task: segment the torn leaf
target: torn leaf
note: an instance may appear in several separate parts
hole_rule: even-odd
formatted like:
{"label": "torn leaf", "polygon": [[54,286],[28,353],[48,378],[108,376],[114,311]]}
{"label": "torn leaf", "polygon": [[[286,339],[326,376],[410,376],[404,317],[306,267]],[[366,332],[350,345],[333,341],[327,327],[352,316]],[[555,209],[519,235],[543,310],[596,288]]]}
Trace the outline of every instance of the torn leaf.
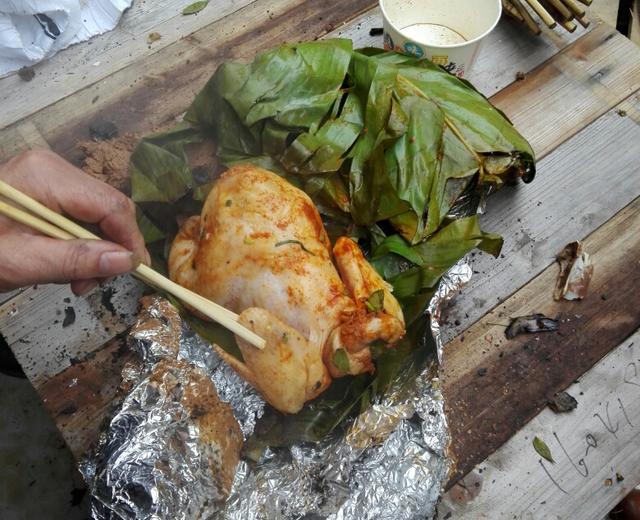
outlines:
{"label": "torn leaf", "polygon": [[558,330],[558,321],[547,317],[542,314],[534,314],[534,315],[518,317],[513,319],[505,332],[506,339],[512,339],[516,336],[523,333],[530,333],[549,332]]}
{"label": "torn leaf", "polygon": [[365,302],[367,309],[371,312],[381,312],[384,307],[384,290],[378,290],[371,294],[367,301]]}
{"label": "torn leaf", "polygon": [[557,260],[560,266],[560,271],[554,292],[554,299],[558,301],[564,298],[566,300],[575,300],[582,299],[586,296],[593,273],[594,268],[591,262],[589,255],[584,251],[581,243],[577,241],[568,244],[558,256]]}
{"label": "torn leaf", "polygon": [[191,4],[185,7],[182,12],[183,15],[187,15],[196,14],[205,8],[209,4],[208,0],[204,0],[202,1],[198,1]]}
{"label": "torn leaf", "polygon": [[536,436],[533,440],[533,444],[534,448],[539,455],[551,463],[555,463],[548,446],[543,440]]}

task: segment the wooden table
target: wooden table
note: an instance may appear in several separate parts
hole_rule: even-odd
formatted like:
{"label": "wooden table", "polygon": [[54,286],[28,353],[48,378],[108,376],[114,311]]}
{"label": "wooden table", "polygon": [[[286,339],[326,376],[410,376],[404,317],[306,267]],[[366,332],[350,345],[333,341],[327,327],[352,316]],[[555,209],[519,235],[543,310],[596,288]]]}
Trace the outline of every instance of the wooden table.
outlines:
{"label": "wooden table", "polygon": [[[456,468],[440,510],[440,518],[600,518],[640,480],[640,332],[640,49],[609,27],[600,23],[575,33],[547,32],[537,38],[505,19],[485,43],[470,80],[509,116],[531,143],[538,156],[538,177],[532,184],[503,190],[490,198],[482,227],[505,236],[504,254],[497,260],[479,254],[473,257],[475,276],[448,309],[448,342],[442,374]],[[258,52],[286,41],[338,36],[353,38],[357,45],[381,45],[381,38],[368,36],[371,28],[381,26],[381,17],[372,0],[213,0],[198,16],[181,16],[184,0],[161,0],[135,3],[117,30],[70,49],[37,67],[35,80],[27,84],[14,75],[0,79],[0,159],[33,147],[49,147],[76,163],[82,157],[75,145],[86,138],[93,121],[109,119],[123,132],[144,134],[176,121],[219,63],[232,59],[250,59]],[[59,426],[73,453],[79,458],[95,438],[115,394],[121,368],[129,354],[118,337],[132,321],[141,287],[129,279],[120,279],[106,292],[76,300],[65,287],[46,286],[6,295],[0,309],[0,329]],[[583,302],[553,302],[552,292],[557,270],[554,259],[565,243],[583,239],[595,263],[595,276],[588,296]],[[509,318],[534,312],[561,316],[560,333],[505,340],[503,325]],[[580,403],[574,412],[557,416],[545,407],[549,396],[567,387]],[[542,461],[531,445],[533,436],[544,438],[557,463]],[[74,307],[76,322],[63,328],[66,307]],[[152,31],[162,38],[149,42]]]}

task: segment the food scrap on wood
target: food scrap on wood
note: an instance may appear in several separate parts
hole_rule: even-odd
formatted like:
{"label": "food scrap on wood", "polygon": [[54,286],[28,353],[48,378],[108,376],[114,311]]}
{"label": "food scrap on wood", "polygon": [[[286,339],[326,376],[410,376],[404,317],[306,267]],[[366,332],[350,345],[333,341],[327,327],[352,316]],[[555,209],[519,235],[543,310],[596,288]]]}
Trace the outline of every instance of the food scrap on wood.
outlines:
{"label": "food scrap on wood", "polygon": [[35,76],[35,72],[33,68],[33,67],[28,66],[24,66],[18,70],[18,75],[20,79],[24,81],[29,82],[33,80]]}
{"label": "food scrap on wood", "polygon": [[553,295],[553,299],[558,301],[564,298],[566,300],[582,300],[587,294],[593,273],[593,265],[589,256],[582,246],[582,243],[576,241],[566,245],[562,251],[558,256],[557,260],[560,265],[560,272]]}
{"label": "food scrap on wood", "polygon": [[506,339],[512,339],[518,335],[524,333],[533,333],[557,331],[559,326],[558,321],[547,317],[542,314],[535,314],[533,315],[525,316],[514,318],[511,321],[505,332]]}
{"label": "food scrap on wood", "polygon": [[591,279],[593,275],[594,267],[588,254],[584,251],[581,243],[577,241],[567,245],[558,256],[557,260],[560,266],[560,271],[554,292],[554,298],[557,302],[562,299],[569,300],[577,300],[582,299],[586,296]]}
{"label": "food scrap on wood", "polygon": [[571,411],[577,408],[578,403],[576,399],[567,392],[558,392],[550,399],[548,405],[551,410],[556,413],[566,413]]}

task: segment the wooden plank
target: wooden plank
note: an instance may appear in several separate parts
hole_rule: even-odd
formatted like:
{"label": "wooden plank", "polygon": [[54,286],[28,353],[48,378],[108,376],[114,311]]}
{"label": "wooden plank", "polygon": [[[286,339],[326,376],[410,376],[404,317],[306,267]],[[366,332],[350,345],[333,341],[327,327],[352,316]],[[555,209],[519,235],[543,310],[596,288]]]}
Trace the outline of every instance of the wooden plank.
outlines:
{"label": "wooden plank", "polygon": [[[438,519],[452,518],[466,520],[508,518],[601,520],[631,490],[640,483],[640,466],[637,461],[640,448],[640,330],[630,337],[568,389],[568,393],[577,399],[579,407],[570,413],[556,414],[546,408],[496,452],[490,456],[445,495],[439,507]],[[533,448],[532,441],[536,436],[546,441],[556,464],[543,460]]]}
{"label": "wooden plank", "polygon": [[640,195],[640,177],[637,173],[637,165],[640,160],[640,93],[636,93],[538,163],[538,175],[534,183],[506,189],[490,197],[486,213],[481,220],[484,229],[498,233],[506,238],[501,257],[497,259],[484,255],[473,255],[470,260],[476,275],[452,302],[448,311],[448,321],[452,325],[444,330],[444,340],[449,340],[467,328],[492,308],[554,262],[555,256],[566,243],[585,236],[612,217],[619,210]]}
{"label": "wooden plank", "polygon": [[[119,25],[112,31],[96,37],[86,44],[74,46],[35,66],[36,80],[27,83],[21,80],[16,73],[0,79],[0,103],[7,108],[0,115],[0,128],[24,118],[39,110],[99,81],[139,60],[144,58],[258,0],[214,0],[199,15],[186,17],[180,14],[184,4],[183,0],[163,0],[149,5],[137,1],[124,15]],[[491,42],[485,42],[484,47],[492,50],[491,56],[484,51],[479,57],[476,76],[487,80],[481,82],[482,87],[488,87],[482,92],[496,92],[514,79],[515,71],[504,68],[498,70],[488,65],[498,63],[518,63],[519,59],[504,60],[512,54],[522,53],[522,59],[538,64],[541,56],[551,57],[556,49],[577,38],[584,30],[573,33],[556,33],[548,30],[541,37],[513,38],[522,29],[510,20],[504,23],[490,36]],[[382,25],[381,13],[377,8],[358,21],[361,29],[355,33],[354,43],[359,46],[370,45],[373,39],[369,35],[369,28]],[[162,35],[159,40],[149,43],[148,36],[152,31]],[[271,6],[261,2],[265,17],[272,16]],[[494,45],[505,38],[514,41],[517,45]],[[381,37],[376,39],[381,47]],[[541,38],[545,43],[540,45]]]}
{"label": "wooden plank", "polygon": [[110,341],[90,354],[49,379],[36,386],[36,390],[42,396],[45,407],[50,413],[76,460],[80,460],[98,437],[104,425],[104,421],[118,404],[120,397],[118,390],[121,383],[121,373],[126,363],[134,359],[135,355],[128,347],[125,340],[116,338]]}
{"label": "wooden plank", "polygon": [[87,297],[74,297],[68,286],[58,285],[46,287],[46,298],[42,297],[43,292],[29,287],[0,307],[0,330],[27,376],[36,387],[73,364],[74,359],[81,358],[98,349],[106,342],[129,327],[133,322],[144,287],[130,277],[121,277],[118,283],[113,283],[94,291]]}
{"label": "wooden plank", "polygon": [[[552,294],[558,271],[557,266],[551,266],[502,304],[494,309],[446,347],[442,374],[443,388],[451,434],[451,453],[457,465],[451,482],[464,475],[510,438],[512,434],[543,409],[551,395],[566,387],[640,327],[640,270],[638,262],[640,253],[640,202],[638,198],[585,240],[585,249],[590,254],[595,266],[595,273],[587,297],[581,302],[553,301]],[[560,319],[560,330],[556,333],[519,336],[510,341],[505,338],[504,332],[510,318],[540,313]]]}
{"label": "wooden plank", "polygon": [[[254,2],[128,66],[30,116],[30,120],[45,137],[55,151],[70,159],[79,157],[77,143],[88,138],[88,127],[97,118],[107,119],[115,123],[121,132],[146,133],[171,124],[180,116],[219,64],[232,59],[250,59],[260,51],[288,42],[318,38],[375,5],[374,0],[355,0],[347,3],[336,0],[311,1],[285,0],[271,0],[266,13],[265,2]],[[0,158],[10,156],[23,149],[24,143],[14,124],[0,131]]]}
{"label": "wooden plank", "polygon": [[538,156],[545,156],[561,142],[569,138],[590,123],[640,89],[640,53],[638,47],[608,26],[600,24],[585,36],[566,48],[531,74],[523,81],[506,88],[493,97],[492,101],[508,115],[514,124],[533,145]]}
{"label": "wooden plank", "polygon": [[[196,16],[185,16],[180,13],[185,6],[184,0],[157,0],[153,2],[134,2],[132,6],[123,16],[119,24],[114,30],[95,37],[88,42],[73,46],[34,67],[36,75],[33,81],[25,82],[15,73],[0,79],[0,105],[4,107],[0,115],[0,128],[16,122],[53,103],[99,81],[134,62],[158,51],[167,46],[257,0],[214,0]],[[147,36],[154,31],[162,37],[150,44]],[[269,8],[265,2],[260,2],[266,14]]]}

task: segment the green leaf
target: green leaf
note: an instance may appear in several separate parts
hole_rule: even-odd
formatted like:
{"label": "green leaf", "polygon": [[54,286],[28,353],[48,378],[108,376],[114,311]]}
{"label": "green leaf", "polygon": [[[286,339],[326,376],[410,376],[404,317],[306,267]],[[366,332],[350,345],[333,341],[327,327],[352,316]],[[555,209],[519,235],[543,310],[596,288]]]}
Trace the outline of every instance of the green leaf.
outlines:
{"label": "green leaf", "polygon": [[537,453],[542,457],[551,463],[555,463],[550,450],[547,444],[537,436],[533,440],[533,446]]}
{"label": "green leaf", "polygon": [[147,216],[144,212],[137,208],[136,213],[138,226],[146,244],[154,243],[165,238],[165,233],[156,226]]}
{"label": "green leaf", "polygon": [[384,239],[384,241],[379,244],[374,251],[373,256],[374,259],[379,258],[389,253],[394,253],[404,258],[417,265],[421,265],[424,263],[421,255],[410,246],[410,244],[399,235],[393,235]]}
{"label": "green leaf", "polygon": [[348,357],[344,349],[337,349],[333,354],[332,360],[335,366],[344,373],[348,373],[350,369],[350,365]]}
{"label": "green leaf", "polygon": [[380,289],[372,293],[366,301],[365,304],[368,310],[372,312],[381,312],[384,307],[384,290]]}
{"label": "green leaf", "polygon": [[401,253],[404,258],[410,255],[413,263],[418,265],[411,267],[407,267],[402,258],[388,255],[377,257],[377,249],[372,263],[384,278],[391,282],[394,287],[394,295],[399,298],[405,298],[417,295],[425,290],[433,289],[446,271],[459,260],[474,249],[478,248],[493,255],[498,256],[502,246],[502,238],[496,235],[484,232],[480,229],[477,216],[473,216],[452,221],[428,239],[408,250],[397,248],[394,253]]}
{"label": "green leaf", "polygon": [[195,14],[199,12],[205,8],[208,4],[210,0],[201,0],[203,1],[198,1],[191,4],[187,6],[183,9],[182,14],[185,15]]}

